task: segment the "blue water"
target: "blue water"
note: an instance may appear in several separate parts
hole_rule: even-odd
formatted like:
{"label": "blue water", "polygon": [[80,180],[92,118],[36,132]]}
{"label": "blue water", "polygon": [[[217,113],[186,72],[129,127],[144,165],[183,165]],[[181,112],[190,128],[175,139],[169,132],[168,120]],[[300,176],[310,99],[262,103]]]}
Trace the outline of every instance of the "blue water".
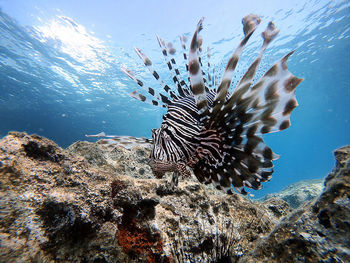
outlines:
{"label": "blue water", "polygon": [[[34,133],[50,138],[64,148],[78,140],[86,140],[84,134],[94,134],[102,131],[116,135],[151,136],[150,129],[160,127],[163,110],[134,100],[127,95],[139,87],[120,72],[121,65],[133,69],[137,76],[154,88],[161,88],[142,65],[133,50],[133,46],[140,47],[149,56],[163,78],[170,79],[155,37],[156,33],[174,44],[181,52],[178,36],[184,32],[190,38],[201,15],[206,17],[203,33],[204,45],[211,48],[211,63],[221,72],[230,55],[242,37],[241,18],[249,13],[259,14],[264,21],[242,55],[236,81],[257,54],[261,41],[259,34],[271,19],[282,31],[266,52],[259,75],[275,61],[291,50],[296,49],[288,64],[290,71],[295,75],[306,79],[296,88],[299,107],[292,112],[292,125],[288,130],[264,136],[265,142],[282,157],[275,162],[275,172],[271,181],[264,184],[264,188],[258,192],[253,192],[257,197],[281,190],[285,185],[301,180],[325,177],[334,165],[333,150],[350,142],[350,62],[350,1],[290,1],[281,5],[280,1],[271,1],[269,5],[258,0],[237,6],[229,1],[222,1],[219,5],[212,1],[179,2],[175,5],[170,1],[136,1],[132,3],[121,1],[54,1],[35,0],[23,1],[18,0],[8,1],[0,0],[0,138],[12,130]],[[176,56],[179,64],[182,58],[179,51]]]}

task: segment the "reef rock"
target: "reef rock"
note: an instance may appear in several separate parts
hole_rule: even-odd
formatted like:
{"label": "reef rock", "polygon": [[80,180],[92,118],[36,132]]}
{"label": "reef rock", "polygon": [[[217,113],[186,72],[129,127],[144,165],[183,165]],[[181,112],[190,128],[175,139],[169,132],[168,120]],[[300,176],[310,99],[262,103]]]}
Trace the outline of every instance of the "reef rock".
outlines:
{"label": "reef rock", "polygon": [[180,180],[179,185],[175,188],[169,184],[170,174],[164,179],[154,179],[147,164],[149,150],[145,148],[136,148],[130,151],[97,143],[78,142],[63,150],[53,142],[40,136],[11,132],[0,141],[0,262],[238,262],[349,262],[350,240],[350,222],[349,179],[350,147],[340,149],[335,152],[337,164],[332,173],[326,178],[325,189],[317,199],[291,212],[288,203],[277,198],[271,198],[262,203],[253,201],[238,194],[228,195],[200,183],[193,177]]}
{"label": "reef rock", "polygon": [[128,151],[118,147],[111,148],[97,143],[77,142],[65,150],[46,138],[25,133],[11,132],[0,141],[0,262],[191,262],[214,262],[225,259],[235,260],[255,248],[255,241],[268,234],[289,208],[286,202],[275,200],[268,203],[254,202],[237,194],[229,196],[197,182],[195,178],[181,179],[177,188],[173,188],[169,185],[170,175],[164,179],[154,179],[146,162],[150,150],[141,147]]}
{"label": "reef rock", "polygon": [[280,192],[271,194],[267,194],[263,200],[266,200],[272,198],[278,198],[288,202],[291,208],[295,209],[304,204],[314,199],[320,195],[324,187],[324,179],[313,179],[311,180],[304,180],[290,185],[285,188]]}
{"label": "reef rock", "polygon": [[130,176],[135,178],[139,178],[148,179],[153,178],[151,170],[148,164],[148,158],[150,154],[150,149],[143,147],[135,147],[130,150],[128,150],[122,147],[116,147],[112,145],[107,145],[95,143],[91,143],[84,141],[78,141],[73,144],[66,149],[73,154],[82,156],[93,166],[98,168],[107,169],[112,169],[116,173]]}
{"label": "reef rock", "polygon": [[325,188],[319,197],[314,201],[303,206],[281,220],[281,221],[267,237],[256,241],[256,248],[251,252],[241,258],[239,262],[350,262],[350,146],[346,146],[335,151],[336,166],[333,170],[327,177],[324,182]]}

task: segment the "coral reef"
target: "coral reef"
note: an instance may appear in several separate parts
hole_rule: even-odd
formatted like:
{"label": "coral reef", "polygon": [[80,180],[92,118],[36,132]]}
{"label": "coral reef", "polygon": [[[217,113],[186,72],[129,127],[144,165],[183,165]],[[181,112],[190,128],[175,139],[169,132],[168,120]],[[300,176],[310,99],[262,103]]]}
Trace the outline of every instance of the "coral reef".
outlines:
{"label": "coral reef", "polygon": [[270,198],[276,198],[284,200],[290,205],[290,207],[294,209],[314,199],[320,195],[324,187],[324,179],[312,179],[310,180],[304,180],[290,185],[285,188],[281,192],[271,194],[267,194],[263,200],[264,201]]}
{"label": "coral reef", "polygon": [[333,170],[326,178],[324,183],[325,189],[316,200],[305,205],[284,218],[281,221],[267,237],[262,239],[257,242],[257,246],[254,250],[243,257],[239,262],[350,262],[350,147],[348,146],[335,150],[336,166]]}
{"label": "coral reef", "polygon": [[142,147],[135,147],[130,150],[120,147],[116,147],[112,145],[106,145],[94,143],[89,143],[85,141],[77,141],[70,146],[66,149],[73,154],[77,154],[83,156],[92,166],[105,169],[107,168],[114,170],[115,173],[120,174],[127,175],[136,178],[148,179],[153,178],[151,170],[148,164],[148,158],[150,153],[149,149]]}
{"label": "coral reef", "polygon": [[[1,207],[0,242],[0,261],[37,262],[175,262],[182,258],[205,262],[229,255],[238,257],[250,249],[253,243],[259,236],[268,234],[279,220],[275,212],[263,204],[246,199],[237,194],[229,196],[197,182],[195,178],[189,178],[180,182],[177,188],[173,189],[168,185],[171,175],[162,180],[154,179],[147,164],[148,149],[136,148],[131,151],[94,143],[78,142],[64,150],[48,139],[35,135],[28,135],[24,133],[11,132],[0,141]],[[220,241],[226,248],[226,252],[216,251],[215,244]],[[230,243],[238,245],[231,248]]]}
{"label": "coral reef", "polygon": [[181,180],[175,189],[169,185],[171,174],[162,179],[154,179],[147,164],[148,149],[139,147],[131,150],[96,143],[78,142],[65,149],[58,147],[54,142],[39,136],[16,132],[11,132],[0,141],[0,262],[223,262],[252,261],[297,262],[302,258],[313,261],[337,259],[346,261],[349,249],[349,147],[336,151],[337,167],[326,179],[324,192],[312,203],[292,212],[287,202],[277,198],[271,198],[263,202],[256,202],[236,194],[229,196],[211,187],[199,183],[194,177]]}

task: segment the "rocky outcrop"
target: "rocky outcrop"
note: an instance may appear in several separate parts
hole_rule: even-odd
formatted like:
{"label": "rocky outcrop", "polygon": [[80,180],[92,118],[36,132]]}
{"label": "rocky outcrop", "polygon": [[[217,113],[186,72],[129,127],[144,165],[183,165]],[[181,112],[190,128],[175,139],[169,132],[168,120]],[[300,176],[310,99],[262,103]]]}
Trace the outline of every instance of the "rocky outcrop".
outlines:
{"label": "rocky outcrop", "polygon": [[255,202],[237,194],[230,196],[197,182],[195,178],[181,179],[177,188],[169,187],[170,175],[160,180],[153,177],[147,164],[149,150],[141,147],[129,151],[122,148],[87,142],[77,142],[65,150],[43,137],[14,132],[0,140],[0,262],[238,262],[349,262],[350,237],[349,166],[350,146],[336,151],[337,166],[325,180],[325,189],[317,199],[292,212],[287,202],[277,198],[270,198],[264,202]]}
{"label": "rocky outcrop", "polygon": [[291,208],[295,209],[304,204],[318,197],[321,193],[324,187],[324,179],[313,179],[311,180],[304,180],[290,185],[285,188],[281,191],[277,193],[267,194],[263,200],[264,201],[271,198],[276,198],[281,199],[285,201],[289,204]]}
{"label": "rocky outcrop", "polygon": [[148,149],[138,148],[128,151],[122,148],[85,142],[79,142],[64,150],[51,141],[39,136],[16,132],[12,132],[0,141],[0,195],[0,262],[175,262],[187,260],[208,262],[226,258],[236,259],[251,250],[256,240],[270,232],[283,214],[283,207],[288,207],[285,202],[276,200],[267,204],[254,202],[237,194],[229,196],[207,186],[198,183],[195,178],[181,180],[175,189],[168,186],[169,176],[162,180],[154,179],[147,164]]}
{"label": "rocky outcrop", "polygon": [[348,146],[335,150],[336,166],[324,181],[325,189],[315,201],[309,203],[298,209],[283,219],[281,221],[267,237],[257,241],[257,245],[254,250],[243,257],[239,262],[350,262],[350,147]]}
{"label": "rocky outcrop", "polygon": [[150,153],[150,149],[143,147],[135,147],[130,150],[120,147],[116,147],[112,145],[106,145],[95,143],[91,143],[84,141],[79,141],[74,143],[66,149],[73,154],[82,156],[94,167],[105,169],[110,169],[114,170],[114,173],[126,175],[136,178],[149,179],[154,178],[151,171],[148,161]]}

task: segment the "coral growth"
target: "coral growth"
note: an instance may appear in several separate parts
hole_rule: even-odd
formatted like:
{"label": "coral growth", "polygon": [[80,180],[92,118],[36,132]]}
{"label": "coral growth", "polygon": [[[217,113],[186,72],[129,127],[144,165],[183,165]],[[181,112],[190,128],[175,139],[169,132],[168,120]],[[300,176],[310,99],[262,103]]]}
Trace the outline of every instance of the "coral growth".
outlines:
{"label": "coral growth", "polygon": [[269,235],[265,239],[259,240],[255,249],[243,258],[240,262],[346,262],[350,262],[350,155],[350,147],[348,146],[335,150],[336,166],[325,180],[325,188],[321,194],[313,201],[306,204],[281,220],[281,221]]}
{"label": "coral growth", "polygon": [[144,228],[137,227],[136,221],[132,220],[126,224],[119,225],[119,230],[117,236],[118,243],[123,247],[124,251],[132,257],[140,259],[145,257],[146,261],[151,263],[162,262],[166,263],[171,261],[169,257],[163,255],[163,242],[161,238],[159,233],[151,233]]}
{"label": "coral growth", "polygon": [[111,198],[113,199],[119,192],[127,187],[123,181],[119,180],[113,180],[111,183]]}
{"label": "coral growth", "polygon": [[324,186],[324,178],[322,179],[317,179],[305,180],[292,184],[288,186],[278,193],[267,194],[264,200],[271,198],[276,198],[284,200],[289,204],[291,208],[295,209],[301,206],[306,203],[311,201],[319,196],[323,190]]}
{"label": "coral growth", "polygon": [[[169,189],[166,185],[172,175],[166,175],[166,179],[154,179],[145,159],[149,150],[139,148],[130,151],[82,141],[65,151],[49,140],[39,136],[14,132],[0,140],[0,217],[0,262],[146,262],[297,262],[306,258],[311,262],[330,261],[349,261],[349,221],[349,171],[350,147],[336,151],[337,166],[325,181],[325,189],[316,200],[291,213],[288,203],[277,198],[270,199],[262,203],[249,200],[237,194],[227,196],[209,186],[200,184],[192,177],[181,181],[175,189]],[[93,156],[98,156],[99,162],[93,162]],[[82,156],[88,154],[89,160]]]}

